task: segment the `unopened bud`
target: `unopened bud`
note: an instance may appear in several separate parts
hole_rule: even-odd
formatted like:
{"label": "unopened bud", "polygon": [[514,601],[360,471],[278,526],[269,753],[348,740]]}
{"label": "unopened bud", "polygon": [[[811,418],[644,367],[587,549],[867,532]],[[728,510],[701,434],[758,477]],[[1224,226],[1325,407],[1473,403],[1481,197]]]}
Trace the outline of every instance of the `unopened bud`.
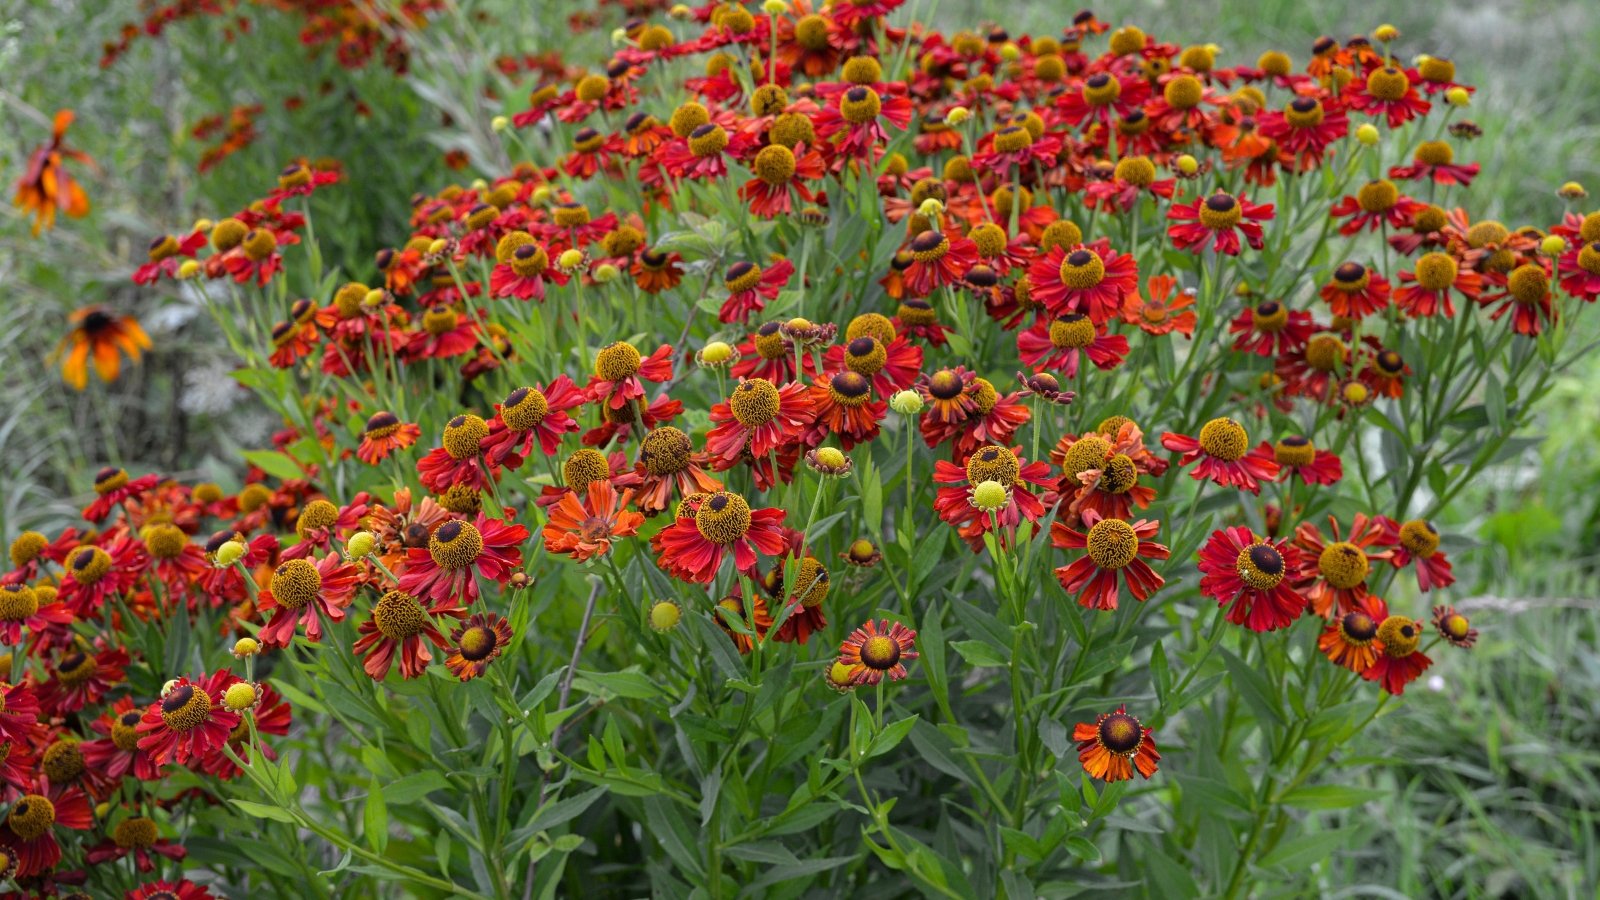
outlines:
{"label": "unopened bud", "polygon": [[226,567],[232,565],[244,556],[246,549],[245,545],[237,541],[225,541],[217,550],[215,556],[218,565]]}

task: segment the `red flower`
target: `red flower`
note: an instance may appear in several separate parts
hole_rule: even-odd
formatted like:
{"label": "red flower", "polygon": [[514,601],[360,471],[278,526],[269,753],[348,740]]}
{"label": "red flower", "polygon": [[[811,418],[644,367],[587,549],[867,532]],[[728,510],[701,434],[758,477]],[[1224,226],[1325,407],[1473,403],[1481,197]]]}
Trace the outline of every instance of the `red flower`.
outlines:
{"label": "red flower", "polygon": [[1440,535],[1431,522],[1421,519],[1410,520],[1402,524],[1385,516],[1376,518],[1382,529],[1381,543],[1394,546],[1390,560],[1396,568],[1402,568],[1415,561],[1418,587],[1423,592],[1448,587],[1455,582],[1451,564],[1445,554],[1440,551]]}
{"label": "red flower", "polygon": [[1428,113],[1432,104],[1421,97],[1413,85],[1420,78],[1415,70],[1406,70],[1390,65],[1371,70],[1364,81],[1352,81],[1345,89],[1345,100],[1351,108],[1374,117],[1384,117],[1390,129],[1396,129],[1406,122]]}
{"label": "red flower", "polygon": [[514,389],[496,409],[496,415],[487,422],[489,433],[480,443],[480,448],[489,464],[516,469],[533,453],[535,443],[545,456],[554,456],[560,448],[563,435],[579,430],[579,425],[568,412],[582,405],[586,395],[567,375],[561,373],[545,387],[529,386]]}
{"label": "red flower", "polygon": [[[574,561],[580,562],[609,553],[612,539],[635,535],[645,517],[640,513],[618,508],[619,497],[609,478],[589,482],[584,492],[568,490],[548,509],[549,521],[542,533],[546,552],[571,556]],[[620,501],[625,507],[631,499],[631,494],[625,494]]]}
{"label": "red flower", "polygon": [[94,487],[97,497],[83,511],[84,519],[94,523],[102,522],[118,505],[130,500],[136,500],[160,484],[159,475],[149,474],[131,480],[125,470],[109,466],[103,468],[96,474]]}
{"label": "red flower", "polygon": [[716,575],[726,553],[731,550],[737,570],[753,577],[756,573],[757,551],[774,556],[783,553],[789,544],[782,523],[785,513],[782,509],[751,509],[743,497],[728,492],[717,492],[690,506],[687,500],[676,520],[652,538],[652,547],[658,552],[658,565],[673,576],[690,583],[710,583]]}
{"label": "red flower", "polygon": [[498,658],[512,638],[511,628],[506,619],[496,614],[480,614],[473,615],[452,632],[445,664],[462,682],[482,676],[494,659]]}
{"label": "red flower", "polygon": [[1368,594],[1367,580],[1371,559],[1389,560],[1391,552],[1373,552],[1371,548],[1387,546],[1382,523],[1358,512],[1352,521],[1347,538],[1343,538],[1336,518],[1330,515],[1329,520],[1333,541],[1325,541],[1317,525],[1304,521],[1296,528],[1294,544],[1304,553],[1300,570],[1296,574],[1296,588],[1306,595],[1317,614],[1327,618],[1336,607],[1341,611],[1353,609],[1358,601]]}
{"label": "red flower", "polygon": [[1364,318],[1388,307],[1390,296],[1390,284],[1381,273],[1355,262],[1346,262],[1336,268],[1329,283],[1322,287],[1320,295],[1329,305],[1335,316],[1355,319]]}
{"label": "red flower", "polygon": [[1358,602],[1355,608],[1336,617],[1325,627],[1318,639],[1318,647],[1330,661],[1359,675],[1371,668],[1383,651],[1383,645],[1377,639],[1379,624],[1386,616],[1381,599],[1370,595]]}
{"label": "red flower", "polygon": [[99,704],[110,689],[125,679],[124,667],[129,663],[129,654],[125,649],[104,646],[103,642],[92,654],[77,648],[57,659],[52,668],[52,678],[39,687],[39,698],[42,705],[58,714],[77,712],[92,704]]}
{"label": "red flower", "polygon": [[1282,111],[1265,112],[1259,118],[1259,128],[1262,135],[1276,142],[1280,148],[1294,156],[1301,172],[1321,166],[1328,147],[1347,136],[1349,121],[1342,104],[1336,99],[1300,95],[1291,100]]}
{"label": "red flower", "polygon": [[79,619],[98,618],[100,610],[109,599],[127,594],[149,563],[142,544],[121,533],[117,533],[103,547],[84,544],[71,552],[65,562],[65,573],[59,586],[58,599]]}
{"label": "red flower", "polygon": [[1504,276],[1490,274],[1491,283],[1504,287],[1500,292],[1482,295],[1478,301],[1484,306],[1499,305],[1490,314],[1491,319],[1498,320],[1510,314],[1514,333],[1534,338],[1541,333],[1546,323],[1553,322],[1557,315],[1549,288],[1550,277],[1547,262],[1541,259],[1521,265]]}
{"label": "red flower", "polygon": [[417,470],[420,483],[431,492],[443,494],[455,486],[480,489],[488,485],[491,478],[498,478],[498,464],[484,458],[482,444],[489,435],[489,426],[482,418],[470,413],[462,413],[449,420],[443,432],[441,446],[435,448],[418,461]]}
{"label": "red flower", "polygon": [[1082,313],[1070,312],[1058,316],[1052,321],[1039,320],[1027,330],[1018,333],[1017,344],[1021,361],[1033,367],[1036,372],[1051,368],[1061,371],[1069,379],[1078,376],[1081,350],[1097,368],[1104,370],[1114,369],[1124,361],[1130,349],[1126,336],[1109,334],[1104,324],[1096,324]]}
{"label": "red flower", "polygon": [[1147,780],[1157,771],[1160,758],[1149,728],[1144,728],[1138,719],[1126,713],[1124,704],[1114,712],[1101,714],[1094,723],[1079,723],[1074,726],[1073,739],[1078,742],[1080,762],[1087,774],[1109,783],[1131,779],[1135,770]]}
{"label": "red flower", "polygon": [[856,629],[841,643],[838,663],[849,667],[851,685],[878,684],[886,677],[894,682],[908,677],[904,662],[917,658],[918,654],[913,649],[916,632],[897,622],[892,623],[887,620],[876,622],[869,619],[864,625]]}
{"label": "red flower", "polygon": [[1403,271],[1398,275],[1402,286],[1394,292],[1394,303],[1411,318],[1431,317],[1442,313],[1447,318],[1455,317],[1455,309],[1450,296],[1452,290],[1471,301],[1477,301],[1483,289],[1482,275],[1470,268],[1461,266],[1455,258],[1443,252],[1429,252],[1418,259],[1413,271]]}
{"label": "red flower", "polygon": [[357,628],[359,636],[351,648],[352,654],[363,657],[363,671],[376,682],[386,679],[397,652],[402,678],[409,679],[422,676],[433,657],[425,641],[431,641],[435,647],[444,648],[446,643],[434,620],[435,616],[461,618],[466,616],[466,609],[453,605],[453,599],[438,600],[425,607],[413,596],[400,589],[385,593],[373,607],[371,617]]}
{"label": "red flower", "polygon": [[1258,448],[1250,450],[1247,431],[1237,422],[1225,416],[1209,420],[1202,428],[1197,438],[1170,432],[1164,433],[1161,442],[1167,450],[1182,453],[1179,465],[1187,465],[1198,460],[1198,464],[1190,474],[1196,480],[1210,480],[1221,486],[1241,488],[1253,494],[1259,494],[1261,480],[1271,480],[1277,477],[1279,467],[1271,453]]}
{"label": "red flower", "polygon": [[648,516],[664,511],[673,501],[674,492],[680,498],[699,492],[706,493],[720,491],[724,484],[704,470],[712,462],[707,454],[695,452],[690,438],[680,428],[663,426],[649,432],[642,438],[638,461],[632,470],[617,474],[611,480],[616,487],[628,489],[639,509]]}
{"label": "red flower", "polygon": [[[1009,449],[1000,445],[987,445],[967,456],[964,466],[941,460],[935,463],[934,482],[945,486],[938,489],[934,506],[941,519],[958,529],[961,537],[975,553],[985,549],[984,535],[994,531],[1003,547],[1011,547],[1018,538],[1017,530],[1025,520],[1030,526],[1022,539],[1027,540],[1037,529],[1037,523],[1047,510],[1043,502],[1028,489],[1029,484],[1044,488],[1054,487],[1049,464],[1043,461],[1025,463],[1018,448]],[[1003,504],[980,507],[977,487],[987,482],[994,482],[1004,490]]]}
{"label": "red flower", "polygon": [[1361,673],[1364,680],[1380,682],[1384,690],[1392,695],[1402,695],[1405,686],[1420,676],[1431,664],[1431,659],[1419,650],[1418,646],[1425,629],[1422,621],[1399,615],[1388,615],[1386,604],[1374,595],[1371,599],[1371,607],[1379,620],[1375,643],[1381,650],[1372,665]]}
{"label": "red flower", "polygon": [[525,526],[488,518],[480,512],[475,523],[459,520],[447,521],[432,532],[426,548],[408,548],[405,570],[399,577],[398,588],[424,601],[438,602],[460,598],[470,602],[479,596],[478,577],[504,584],[522,563],[520,544],[530,536]]}
{"label": "red flower", "polygon": [[1259,223],[1275,217],[1272,204],[1258,205],[1241,196],[1237,198],[1219,190],[1206,199],[1187,204],[1175,204],[1168,210],[1168,218],[1177,222],[1168,228],[1168,235],[1178,249],[1199,253],[1210,239],[1213,251],[1237,256],[1241,249],[1239,234],[1243,234],[1251,247],[1260,251],[1264,245],[1264,231]]}
{"label": "red flower", "polygon": [[94,818],[89,800],[81,788],[52,786],[46,777],[41,776],[32,788],[13,803],[0,833],[0,844],[15,854],[17,862],[14,878],[25,879],[48,872],[60,862],[62,855],[55,833],[55,826],[85,831],[93,826]]}
{"label": "red flower", "polygon": [[1199,553],[1200,591],[1227,608],[1227,620],[1259,633],[1288,627],[1306,610],[1306,599],[1293,589],[1290,578],[1300,561],[1298,551],[1286,542],[1257,537],[1245,526],[1233,526],[1214,532]]}
{"label": "red flower", "polygon": [[903,272],[905,287],[910,296],[919,298],[929,296],[935,289],[961,283],[969,270],[979,261],[978,247],[972,240],[958,235],[953,237],[935,230],[919,233],[907,246],[913,259]]}
{"label": "red flower", "polygon": [[184,879],[174,883],[163,879],[143,885],[128,892],[124,900],[215,900],[215,896],[205,888]]}
{"label": "red flower", "polygon": [[176,278],[183,260],[194,258],[199,250],[208,244],[208,237],[205,232],[197,230],[182,238],[172,235],[163,235],[152,240],[149,249],[149,261],[139,267],[132,277],[136,284],[147,285],[158,281],[161,277]]}
{"label": "red flower", "polygon": [[138,727],[144,715],[129,697],[125,696],[118,699],[108,712],[103,712],[90,726],[103,737],[83,742],[79,747],[86,764],[103,772],[109,779],[120,779],[129,773],[142,782],[154,782],[160,778],[160,768],[151,753],[139,747],[140,735]]}
{"label": "red flower", "polygon": [[1557,269],[1562,289],[1572,296],[1588,302],[1593,302],[1600,298],[1600,241],[1588,242],[1581,241],[1575,246],[1570,247],[1559,257]]}
{"label": "red flower", "polygon": [[751,315],[764,309],[766,304],[776,299],[795,271],[794,265],[786,259],[781,259],[764,269],[751,262],[743,261],[735,263],[728,269],[724,279],[724,285],[730,294],[719,310],[719,320],[725,323],[746,321]]}
{"label": "red flower", "polygon": [[342,563],[338,554],[328,553],[317,563],[307,559],[290,559],[278,566],[266,588],[257,597],[257,608],[264,615],[271,613],[259,636],[266,646],[285,647],[292,640],[299,625],[304,624],[306,639],[320,643],[323,616],[334,622],[343,621],[348,604],[362,577],[356,566]]}
{"label": "red flower", "polygon": [[1058,519],[1051,527],[1052,545],[1060,549],[1085,549],[1085,556],[1054,570],[1057,580],[1068,594],[1075,594],[1081,606],[1098,610],[1116,610],[1118,603],[1121,579],[1125,578],[1130,592],[1140,603],[1165,584],[1164,579],[1151,568],[1145,559],[1167,559],[1171,552],[1166,546],[1147,540],[1159,531],[1159,522],[1141,519],[1130,523],[1119,519],[1103,518],[1095,510],[1085,510],[1082,519],[1087,530],[1079,533]]}
{"label": "red flower", "polygon": [[835,373],[846,370],[860,374],[871,379],[873,389],[882,397],[891,396],[894,392],[910,388],[915,381],[923,360],[923,350],[901,337],[891,335],[887,344],[878,337],[870,334],[859,334],[842,346],[830,346],[823,357],[826,372]]}
{"label": "red flower", "polygon": [[764,378],[743,379],[726,402],[715,404],[709,414],[713,426],[706,436],[706,447],[723,469],[730,468],[747,452],[757,458],[767,457],[781,446],[799,440],[816,415],[813,400],[805,385],[797,382],[778,388]]}
{"label": "red flower", "polygon": [[1460,165],[1453,163],[1453,150],[1449,144],[1442,141],[1424,141],[1415,151],[1413,164],[1408,166],[1394,166],[1389,169],[1389,177],[1406,180],[1431,179],[1434,183],[1449,186],[1458,185],[1468,187],[1481,169],[1478,163]]}
{"label": "red flower", "polygon": [[392,412],[382,411],[371,416],[365,426],[357,453],[357,457],[370,465],[376,465],[396,451],[412,446],[420,435],[420,427],[414,423],[402,423]]}
{"label": "red flower", "polygon": [[1298,435],[1289,435],[1274,444],[1262,443],[1258,448],[1258,454],[1271,453],[1281,468],[1278,480],[1292,480],[1297,474],[1306,485],[1331,485],[1342,479],[1342,464],[1340,458],[1332,452],[1315,447],[1309,439]]}
{"label": "red flower", "polygon": [[770,144],[759,151],[751,161],[751,170],[757,175],[740,187],[739,196],[749,204],[751,212],[762,218],[770,218],[791,213],[793,209],[792,195],[796,194],[809,203],[816,196],[804,183],[819,180],[827,175],[826,163],[820,154],[801,143],[791,149],[781,144]]}
{"label": "red flower", "polygon": [[1376,180],[1366,184],[1354,195],[1347,195],[1331,207],[1329,216],[1340,219],[1349,218],[1338,227],[1341,235],[1352,236],[1364,231],[1399,231],[1412,226],[1417,212],[1425,206],[1401,194],[1394,184],[1386,180]]}
{"label": "red flower", "polygon": [[804,435],[804,444],[818,445],[829,435],[838,435],[846,452],[858,444],[870,442],[879,434],[879,425],[887,415],[887,401],[871,399],[871,382],[865,376],[853,371],[845,371],[816,379],[810,390],[810,400],[815,410],[815,419]]}
{"label": "red flower", "polygon": [[188,855],[183,846],[161,836],[156,822],[148,817],[135,815],[125,818],[118,822],[110,838],[87,850],[84,860],[93,866],[122,859],[132,853],[138,872],[149,873],[155,869],[155,862],[150,855],[152,851],[170,860],[181,861]]}
{"label": "red flower", "polygon": [[32,587],[20,582],[0,583],[0,643],[14,647],[21,644],[24,627],[36,633],[46,630],[53,626],[70,626],[77,619],[63,604],[55,600],[41,604],[37,593]]}
{"label": "red flower", "polygon": [[41,709],[40,703],[29,684],[8,684],[0,682],[0,735],[0,740],[21,746],[32,746],[43,729],[39,720]]}
{"label": "red flower", "polygon": [[1134,258],[1111,249],[1106,241],[1102,240],[1088,245],[1079,245],[1071,250],[1058,246],[1029,263],[1027,279],[1031,287],[1030,299],[1036,304],[1042,305],[1057,316],[1075,312],[1087,315],[1094,324],[1102,325],[1121,314],[1127,297],[1138,295],[1138,267]]}
{"label": "red flower", "polygon": [[157,766],[169,763],[185,764],[192,760],[200,760],[219,750],[241,719],[240,715],[223,708],[221,701],[228,688],[243,681],[225,670],[219,670],[197,682],[182,676],[163,693],[161,699],[148,707],[138,727],[140,749],[150,752]]}
{"label": "red flower", "polygon": [[648,357],[642,357],[638,349],[623,340],[606,345],[598,351],[595,363],[595,372],[586,388],[589,402],[603,402],[613,410],[645,397],[642,379],[658,383],[670,381],[672,377],[671,346],[663,344]]}
{"label": "red flower", "polygon": [[546,282],[565,285],[569,276],[557,268],[552,268],[548,252],[526,232],[512,232],[502,238],[497,248],[498,263],[490,274],[490,295],[497,298],[514,297],[523,300],[544,300]]}
{"label": "red flower", "polygon": [[1154,275],[1147,280],[1148,297],[1136,292],[1127,297],[1120,311],[1123,322],[1134,324],[1149,335],[1164,335],[1175,331],[1192,338],[1197,322],[1196,311],[1186,308],[1193,306],[1196,300],[1196,292],[1190,288],[1180,291],[1175,299],[1170,299],[1177,282],[1171,275]]}
{"label": "red flower", "polygon": [[1303,311],[1291,311],[1282,301],[1266,300],[1253,307],[1246,308],[1230,323],[1229,332],[1238,335],[1233,345],[1233,350],[1251,353],[1265,357],[1274,357],[1289,349],[1303,347],[1310,338],[1315,329],[1311,314]]}

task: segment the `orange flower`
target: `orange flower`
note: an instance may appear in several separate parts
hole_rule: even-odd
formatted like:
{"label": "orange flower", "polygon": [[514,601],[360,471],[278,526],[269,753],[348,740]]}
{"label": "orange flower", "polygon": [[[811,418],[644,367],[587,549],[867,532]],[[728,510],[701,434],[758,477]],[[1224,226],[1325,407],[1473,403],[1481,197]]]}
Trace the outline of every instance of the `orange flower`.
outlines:
{"label": "orange flower", "polygon": [[1151,729],[1142,727],[1138,719],[1126,713],[1125,706],[1119,706],[1116,711],[1099,715],[1094,723],[1079,723],[1074,727],[1073,739],[1078,742],[1080,762],[1088,775],[1109,782],[1131,780],[1135,767],[1143,778],[1148,779],[1157,771],[1160,755],[1151,736]]}
{"label": "orange flower", "polygon": [[553,553],[570,554],[573,559],[580,562],[609,552],[612,538],[634,535],[645,519],[641,513],[619,509],[619,496],[609,480],[603,479],[588,483],[580,501],[580,492],[569,490],[550,508],[550,519],[543,531],[546,550]]}
{"label": "orange flower", "polygon": [[88,364],[92,354],[95,372],[103,382],[111,383],[120,375],[122,353],[135,363],[140,360],[143,351],[152,347],[149,337],[133,317],[119,316],[100,306],[89,306],[74,312],[68,319],[75,326],[61,341],[52,355],[52,360],[65,354],[61,364],[62,377],[76,390],[85,390],[88,379]]}
{"label": "orange flower", "polygon": [[64,134],[76,116],[71,110],[63,109],[55,114],[51,141],[35,150],[22,177],[17,180],[13,203],[34,218],[33,231],[34,236],[52,227],[58,210],[74,218],[81,218],[90,211],[89,201],[81,186],[64,170],[63,162],[68,159],[94,166],[93,161],[88,155],[64,145]]}

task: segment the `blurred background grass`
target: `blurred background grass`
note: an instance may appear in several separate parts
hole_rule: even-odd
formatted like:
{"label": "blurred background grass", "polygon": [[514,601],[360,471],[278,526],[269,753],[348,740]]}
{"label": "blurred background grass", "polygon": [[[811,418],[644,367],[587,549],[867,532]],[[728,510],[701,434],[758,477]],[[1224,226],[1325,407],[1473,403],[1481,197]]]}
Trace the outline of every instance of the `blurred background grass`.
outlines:
{"label": "blurred background grass", "polygon": [[[517,108],[524,93],[486,71],[495,55],[562,48],[578,63],[598,60],[605,32],[573,41],[562,26],[573,4],[464,1],[431,25],[403,83],[381,68],[348,72],[326,57],[307,63],[292,20],[248,3],[258,29],[248,42],[229,43],[216,19],[184,23],[158,41],[143,40],[108,72],[96,67],[101,45],[144,11],[136,0],[21,0],[0,13],[0,170],[9,182],[48,132],[48,116],[63,105],[79,111],[69,140],[97,158],[100,171],[80,173],[96,206],[89,220],[67,222],[37,241],[9,204],[0,215],[0,354],[10,372],[0,386],[0,533],[65,524],[77,514],[96,466],[107,463],[229,482],[237,449],[261,446],[275,427],[231,385],[225,351],[190,298],[170,287],[141,292],[127,281],[152,236],[240,206],[265,189],[286,160],[300,155],[339,158],[351,184],[318,196],[318,232],[351,277],[370,277],[372,253],[406,234],[404,201],[410,192],[474,174],[448,172],[442,153],[456,148],[492,175],[496,152],[485,141],[487,117]],[[1360,851],[1325,865],[1328,896],[1600,897],[1600,657],[1594,652],[1600,631],[1600,453],[1600,357],[1570,370],[1535,421],[1544,445],[1487,474],[1444,523],[1462,579],[1448,600],[1471,612],[1484,635],[1471,655],[1442,651],[1434,676],[1370,730],[1362,761],[1384,769],[1385,793],[1362,811],[1372,837]],[[1481,162],[1472,215],[1546,227],[1560,216],[1556,186],[1575,179],[1600,194],[1600,4],[1592,0],[1457,0],[1451,3],[1358,3],[1341,0],[1189,0],[1095,4],[1092,8],[1107,23],[1136,23],[1164,41],[1219,44],[1223,63],[1250,63],[1266,48],[1284,49],[1302,65],[1317,34],[1346,38],[1388,21],[1401,30],[1400,56],[1430,53],[1455,59],[1461,80],[1480,87],[1469,113],[1485,133],[1459,156]],[[116,383],[73,395],[46,366],[71,309],[101,302],[141,318],[157,349]],[[1058,33],[1075,7],[980,0],[915,0],[906,7],[951,29],[993,22],[1015,33]],[[199,117],[261,102],[258,140],[202,177],[194,170],[204,146],[189,134]],[[351,92],[368,102],[368,115],[352,114]],[[282,108],[290,93],[307,98],[299,110]]]}

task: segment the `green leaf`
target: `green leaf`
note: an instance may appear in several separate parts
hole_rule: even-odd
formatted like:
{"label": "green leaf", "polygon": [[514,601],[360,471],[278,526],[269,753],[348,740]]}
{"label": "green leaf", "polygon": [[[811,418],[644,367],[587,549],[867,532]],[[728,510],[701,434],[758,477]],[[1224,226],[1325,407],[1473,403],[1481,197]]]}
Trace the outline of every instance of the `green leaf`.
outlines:
{"label": "green leaf", "polygon": [[625,671],[609,673],[588,672],[580,670],[572,683],[573,688],[587,693],[604,696],[608,694],[633,699],[653,699],[660,695],[660,689],[656,682],[638,671]]}
{"label": "green leaf", "polygon": [[262,469],[266,473],[282,480],[298,479],[304,476],[304,471],[300,464],[285,454],[277,451],[255,450],[253,451],[244,451],[243,455],[248,462]]}
{"label": "green leaf", "polygon": [[607,790],[603,787],[596,787],[581,794],[563,799],[546,805],[536,814],[526,828],[534,832],[551,829],[567,822],[582,814],[600,798]]}
{"label": "green leaf", "polygon": [[1257,865],[1264,868],[1281,868],[1293,871],[1303,869],[1312,864],[1326,859],[1334,852],[1346,846],[1361,829],[1357,825],[1319,833],[1302,835],[1285,841],[1257,861]]}
{"label": "green leaf", "polygon": [[1375,798],[1375,792],[1348,785],[1310,785],[1295,788],[1280,797],[1278,802],[1301,809],[1340,809],[1359,805]]}
{"label": "green leaf", "polygon": [[388,814],[382,786],[375,776],[369,781],[369,789],[363,813],[364,832],[368,845],[376,852],[380,854],[385,852],[388,840]]}
{"label": "green leaf", "polygon": [[290,812],[277,806],[236,799],[229,800],[242,811],[256,818],[264,819],[294,824],[297,820]]}
{"label": "green leaf", "polygon": [[918,715],[913,715],[907,718],[890,723],[880,732],[874,736],[867,754],[869,758],[883,755],[893,750],[911,731],[919,719]]}
{"label": "green leaf", "polygon": [[1280,709],[1276,690],[1262,673],[1252,668],[1226,648],[1219,648],[1233,686],[1238,690],[1241,696],[1255,713],[1259,721],[1280,726],[1285,723]]}
{"label": "green leaf", "polygon": [[404,805],[416,802],[432,791],[451,788],[449,782],[436,770],[424,770],[400,778],[387,784],[384,789],[385,801],[393,805]]}
{"label": "green leaf", "polygon": [[966,661],[970,665],[976,667],[1006,667],[1009,663],[1000,650],[981,640],[949,641],[949,646],[956,650]]}

